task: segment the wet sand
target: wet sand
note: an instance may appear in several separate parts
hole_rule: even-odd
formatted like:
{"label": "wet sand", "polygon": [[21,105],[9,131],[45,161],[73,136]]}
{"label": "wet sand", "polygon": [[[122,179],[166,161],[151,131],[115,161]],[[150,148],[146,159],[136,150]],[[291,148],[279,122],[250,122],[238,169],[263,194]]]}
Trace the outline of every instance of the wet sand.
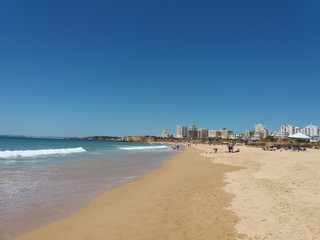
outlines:
{"label": "wet sand", "polygon": [[226,193],[223,189],[226,185],[224,175],[240,168],[221,164],[213,164],[210,158],[203,157],[200,150],[188,147],[183,151],[177,154],[158,168],[132,182],[123,185],[98,195],[88,206],[77,213],[61,220],[39,228],[15,238],[17,240],[36,240],[49,239],[60,240],[64,239],[73,240],[128,239],[132,240],[157,239],[193,240],[198,239],[234,239],[243,237],[235,232],[234,227],[240,219],[229,210],[233,195]]}

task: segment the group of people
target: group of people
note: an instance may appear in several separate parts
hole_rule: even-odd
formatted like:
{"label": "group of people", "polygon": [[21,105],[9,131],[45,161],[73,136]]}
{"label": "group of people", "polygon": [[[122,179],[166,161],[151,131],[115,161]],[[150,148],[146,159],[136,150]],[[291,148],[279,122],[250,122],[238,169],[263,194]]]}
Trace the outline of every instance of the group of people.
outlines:
{"label": "group of people", "polygon": [[[227,144],[228,151],[227,152],[231,153],[240,152],[240,149],[234,150],[235,143],[231,142]],[[218,152],[218,148],[215,147],[211,150],[213,150],[213,153],[217,153]],[[205,153],[208,154],[208,152]],[[212,153],[210,152],[209,152],[210,154]]]}
{"label": "group of people", "polygon": [[174,150],[179,150],[180,148],[180,146],[178,145],[173,145],[170,147]]}

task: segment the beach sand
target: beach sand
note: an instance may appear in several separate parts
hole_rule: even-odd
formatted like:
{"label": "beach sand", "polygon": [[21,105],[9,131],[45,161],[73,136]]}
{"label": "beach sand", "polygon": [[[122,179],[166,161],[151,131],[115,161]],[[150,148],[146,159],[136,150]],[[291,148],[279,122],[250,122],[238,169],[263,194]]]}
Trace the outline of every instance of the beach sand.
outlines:
{"label": "beach sand", "polygon": [[[237,153],[226,153],[226,146],[212,146],[197,144],[177,154],[160,168],[156,169],[135,181],[126,184],[98,195],[88,206],[76,214],[18,237],[17,240],[27,240],[50,239],[58,240],[67,239],[87,240],[112,239],[179,239],[191,240],[206,239],[273,239],[309,240],[320,239],[320,151],[311,149],[303,152],[277,151],[263,151],[259,148],[252,148],[241,146],[235,148],[241,151]],[[218,153],[212,152],[217,147]]]}
{"label": "beach sand", "polygon": [[141,177],[136,180],[100,194],[86,207],[77,213],[61,220],[39,228],[15,238],[17,240],[63,240],[99,240],[128,239],[132,240],[157,239],[187,240],[204,239],[235,239],[243,237],[235,232],[234,227],[240,219],[227,208],[234,209],[230,204],[233,196],[222,189],[226,186],[224,175],[240,169],[223,164],[212,164],[211,159],[200,155],[202,151],[187,146],[184,151],[177,154],[160,167]]}
{"label": "beach sand", "polygon": [[226,183],[225,190],[235,196],[229,209],[233,211],[241,220],[235,226],[237,232],[243,236],[239,239],[270,239],[311,240],[320,239],[320,150],[309,149],[302,152],[280,151],[263,151],[259,148],[240,147],[236,146],[235,149],[240,149],[240,153],[226,153],[226,146],[218,146],[218,154],[211,154],[213,146],[199,145],[197,147],[208,154],[203,154],[211,159],[213,163],[221,163],[241,167],[241,170],[226,173]]}

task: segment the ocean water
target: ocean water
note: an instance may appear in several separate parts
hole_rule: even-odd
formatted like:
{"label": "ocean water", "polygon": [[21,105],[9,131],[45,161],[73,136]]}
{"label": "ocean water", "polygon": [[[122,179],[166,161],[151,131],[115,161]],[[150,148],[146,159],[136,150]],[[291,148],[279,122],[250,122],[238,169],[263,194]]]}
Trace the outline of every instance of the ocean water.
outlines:
{"label": "ocean water", "polygon": [[19,234],[76,212],[87,204],[98,193],[134,179],[159,166],[175,153],[170,147],[160,144],[115,142],[107,141],[95,141],[25,138],[0,137],[0,240],[7,240]]}

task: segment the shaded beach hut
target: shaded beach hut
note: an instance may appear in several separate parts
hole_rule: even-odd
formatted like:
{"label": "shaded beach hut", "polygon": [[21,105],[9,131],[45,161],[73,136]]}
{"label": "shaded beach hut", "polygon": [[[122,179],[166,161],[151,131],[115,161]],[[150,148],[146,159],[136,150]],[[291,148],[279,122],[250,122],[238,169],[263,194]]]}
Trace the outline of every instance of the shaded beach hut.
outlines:
{"label": "shaded beach hut", "polygon": [[288,138],[294,140],[298,143],[298,152],[300,149],[300,141],[298,140],[308,140],[312,138],[304,134],[300,133],[294,133],[296,134],[289,135]]}

